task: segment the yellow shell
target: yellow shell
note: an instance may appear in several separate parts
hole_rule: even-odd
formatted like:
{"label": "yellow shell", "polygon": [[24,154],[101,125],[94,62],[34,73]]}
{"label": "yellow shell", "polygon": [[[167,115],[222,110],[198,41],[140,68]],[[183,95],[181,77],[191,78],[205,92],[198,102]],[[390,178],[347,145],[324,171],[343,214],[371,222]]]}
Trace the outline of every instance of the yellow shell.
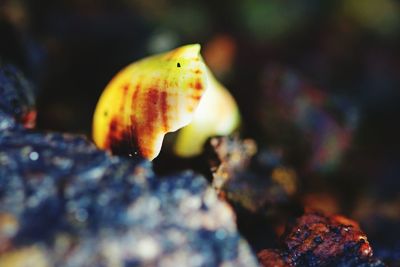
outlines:
{"label": "yellow shell", "polygon": [[117,74],[106,87],[100,98],[95,111],[93,122],[93,139],[98,147],[118,153],[127,154],[134,154],[138,153],[151,161],[159,154],[165,133],[175,131],[191,122],[194,113],[206,89],[207,83],[207,69],[200,55],[200,45],[194,44],[180,47],[169,52],[149,57],[131,64]]}
{"label": "yellow shell", "polygon": [[217,135],[221,136],[230,134],[239,126],[240,118],[240,114],[236,103],[234,99],[227,89],[223,85],[219,83],[207,67],[207,89],[202,98],[191,123],[180,130],[174,145],[174,150],[176,154],[182,157],[188,157],[197,155],[201,153],[205,142],[210,137]]}

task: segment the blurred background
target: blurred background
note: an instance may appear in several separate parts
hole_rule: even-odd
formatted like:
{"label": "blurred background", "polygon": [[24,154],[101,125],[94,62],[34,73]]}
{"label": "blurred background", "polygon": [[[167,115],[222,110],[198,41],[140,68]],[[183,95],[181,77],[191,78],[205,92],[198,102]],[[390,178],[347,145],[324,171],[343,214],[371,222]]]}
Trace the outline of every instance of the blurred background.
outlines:
{"label": "blurred background", "polygon": [[232,0],[210,1],[122,0],[118,1],[92,0],[52,1],[48,0],[22,1],[2,0],[0,4],[0,61],[18,65],[33,82],[37,90],[38,128],[44,130],[65,131],[90,135],[91,120],[96,102],[105,86],[120,69],[137,59],[190,43],[201,43],[204,59],[216,75],[235,97],[242,114],[241,136],[255,138],[259,146],[282,156],[287,164],[294,167],[301,180],[303,193],[317,196],[331,206],[331,210],[345,214],[361,223],[374,247],[378,257],[400,261],[400,157],[398,152],[400,148],[400,0],[250,0],[246,1]]}

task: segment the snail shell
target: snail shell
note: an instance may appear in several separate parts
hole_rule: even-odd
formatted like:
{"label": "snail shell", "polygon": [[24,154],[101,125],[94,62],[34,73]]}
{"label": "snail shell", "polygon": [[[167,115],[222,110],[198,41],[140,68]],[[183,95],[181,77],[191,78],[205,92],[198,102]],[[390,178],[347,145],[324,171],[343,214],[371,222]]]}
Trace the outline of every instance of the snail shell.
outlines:
{"label": "snail shell", "polygon": [[131,64],[118,73],[109,83],[102,94],[96,107],[93,120],[93,139],[98,147],[119,154],[134,154],[138,153],[145,158],[152,160],[159,154],[165,133],[177,131],[191,122],[193,115],[206,89],[207,84],[207,69],[200,55],[200,45],[194,44],[180,47],[169,52],[149,57]]}
{"label": "snail shell", "polygon": [[199,105],[190,124],[179,130],[174,146],[174,151],[178,156],[185,157],[191,157],[201,154],[204,144],[208,138],[216,135],[220,136],[229,135],[239,127],[240,121],[240,115],[238,107],[234,98],[224,86],[220,83],[217,80],[207,67],[207,89],[203,96]]}

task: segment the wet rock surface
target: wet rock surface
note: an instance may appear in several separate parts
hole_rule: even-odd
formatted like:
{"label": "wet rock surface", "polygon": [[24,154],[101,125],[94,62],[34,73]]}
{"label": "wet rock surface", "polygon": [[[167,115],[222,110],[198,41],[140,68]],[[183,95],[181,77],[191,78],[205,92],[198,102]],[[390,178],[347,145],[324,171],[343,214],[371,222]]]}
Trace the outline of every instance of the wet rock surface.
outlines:
{"label": "wet rock surface", "polygon": [[281,161],[278,154],[271,151],[261,151],[257,153],[257,146],[254,140],[250,139],[246,139],[242,140],[237,137],[213,137],[207,145],[207,149],[213,178],[212,183],[213,187],[225,198],[229,201],[251,212],[264,212],[265,209],[270,210],[275,207],[289,202],[290,198],[296,194],[297,190],[297,179],[296,174],[292,169],[285,166]]}
{"label": "wet rock surface", "polygon": [[36,112],[34,106],[35,104],[34,91],[33,87],[19,70],[15,67],[11,65],[0,66],[0,130],[2,130],[18,126],[16,122],[22,123],[26,128],[33,128],[35,124]]}
{"label": "wet rock surface", "polygon": [[306,213],[290,225],[282,237],[282,250],[267,249],[259,252],[258,256],[263,266],[385,266],[382,262],[372,257],[373,253],[370,245],[365,234],[360,229],[357,223],[342,216],[332,216],[328,217],[318,213]]}
{"label": "wet rock surface", "polygon": [[15,124],[3,128],[0,132],[0,266],[186,266],[258,266],[257,262],[246,242],[241,237],[236,228],[235,217],[230,207],[218,199],[216,194],[208,185],[206,179],[189,171],[166,177],[159,177],[154,174],[150,163],[146,161],[115,157],[99,150],[83,136],[55,133],[41,133],[18,126],[15,116],[3,111],[1,120]]}
{"label": "wet rock surface", "polygon": [[372,248],[367,239],[366,235],[356,222],[339,215],[333,215],[339,210],[337,200],[330,195],[321,193],[307,194],[301,191],[300,183],[293,169],[286,167],[276,151],[262,150],[256,153],[257,148],[255,143],[252,139],[244,140],[234,137],[219,137],[210,139],[207,149],[211,156],[209,160],[213,177],[212,184],[222,198],[227,199],[233,206],[238,217],[238,226],[242,233],[258,253],[258,259],[265,266],[386,266],[383,262],[373,257]]}

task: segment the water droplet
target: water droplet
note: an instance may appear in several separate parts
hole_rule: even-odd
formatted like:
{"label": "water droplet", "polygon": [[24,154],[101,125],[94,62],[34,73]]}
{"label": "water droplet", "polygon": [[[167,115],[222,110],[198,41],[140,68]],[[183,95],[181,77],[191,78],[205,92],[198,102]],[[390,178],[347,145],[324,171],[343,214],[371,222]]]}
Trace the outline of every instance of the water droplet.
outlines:
{"label": "water droplet", "polygon": [[39,154],[37,152],[33,151],[34,152],[29,153],[29,156],[30,160],[35,161],[39,158]]}

